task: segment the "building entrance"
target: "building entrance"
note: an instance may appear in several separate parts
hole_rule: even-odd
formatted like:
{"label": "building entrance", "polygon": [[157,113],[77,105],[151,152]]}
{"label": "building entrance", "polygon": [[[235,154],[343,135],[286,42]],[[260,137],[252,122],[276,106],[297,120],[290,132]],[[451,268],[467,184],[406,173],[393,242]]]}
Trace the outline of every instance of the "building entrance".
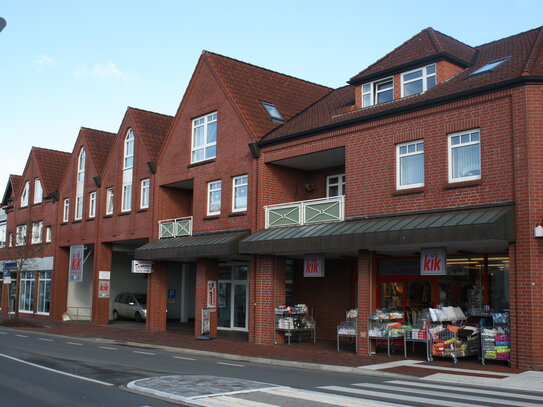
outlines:
{"label": "building entrance", "polygon": [[247,331],[248,283],[248,265],[235,265],[237,266],[221,267],[219,274],[218,285],[218,302],[217,306],[218,312],[218,329],[240,330]]}

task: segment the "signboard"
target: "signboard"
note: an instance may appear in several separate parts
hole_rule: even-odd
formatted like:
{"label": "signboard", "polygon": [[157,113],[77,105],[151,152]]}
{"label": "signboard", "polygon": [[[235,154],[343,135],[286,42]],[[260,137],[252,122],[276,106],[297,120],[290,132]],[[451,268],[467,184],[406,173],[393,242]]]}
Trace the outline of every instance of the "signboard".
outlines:
{"label": "signboard", "polygon": [[323,254],[312,254],[304,256],[304,277],[325,277],[325,260]]}
{"label": "signboard", "polygon": [[109,271],[99,271],[99,280],[110,280],[110,276],[111,272]]}
{"label": "signboard", "polygon": [[84,249],[84,245],[71,245],[70,248],[69,278],[69,281],[82,282],[83,280],[83,269]]}
{"label": "signboard", "polygon": [[110,281],[108,280],[99,280],[98,298],[109,298],[110,296]]}
{"label": "signboard", "polygon": [[216,281],[208,281],[207,294],[207,307],[210,308],[216,308],[217,304],[216,297],[217,296],[216,291]]}
{"label": "signboard", "polygon": [[202,308],[202,315],[201,334],[204,335],[209,334],[210,330],[210,309],[206,308]]}
{"label": "signboard", "polygon": [[176,297],[176,289],[168,289],[168,299],[175,299]]}
{"label": "signboard", "polygon": [[446,248],[433,248],[429,249],[421,249],[420,266],[420,275],[426,276],[431,275],[445,275],[447,268]]}
{"label": "signboard", "polygon": [[11,284],[11,273],[12,271],[16,271],[17,263],[13,262],[6,262],[8,263],[4,263],[3,276],[3,283],[6,284]]}
{"label": "signboard", "polygon": [[134,260],[132,260],[132,273],[135,273],[148,274],[152,272],[152,261]]}
{"label": "signboard", "polygon": [[12,278],[10,277],[5,277],[4,275],[3,282],[5,284],[9,284],[7,285],[11,284],[12,280]]}

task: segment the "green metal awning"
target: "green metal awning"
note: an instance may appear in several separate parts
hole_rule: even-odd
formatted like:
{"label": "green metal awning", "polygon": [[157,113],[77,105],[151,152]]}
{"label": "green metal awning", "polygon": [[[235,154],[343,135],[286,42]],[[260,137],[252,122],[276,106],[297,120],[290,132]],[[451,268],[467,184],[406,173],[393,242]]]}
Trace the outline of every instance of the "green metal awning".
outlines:
{"label": "green metal awning", "polygon": [[240,253],[253,254],[278,254],[347,251],[355,251],[361,249],[371,250],[376,248],[427,245],[444,245],[451,242],[499,241],[510,242],[515,240],[514,206],[500,206],[488,208],[437,212],[397,216],[377,217],[360,220],[266,229],[258,232],[246,238],[239,243]]}
{"label": "green metal awning", "polygon": [[233,255],[238,254],[238,242],[250,234],[246,231],[241,232],[229,232],[198,235],[164,239],[160,239],[146,244],[136,249],[135,254],[136,258],[142,260],[191,260],[200,257],[213,257]]}

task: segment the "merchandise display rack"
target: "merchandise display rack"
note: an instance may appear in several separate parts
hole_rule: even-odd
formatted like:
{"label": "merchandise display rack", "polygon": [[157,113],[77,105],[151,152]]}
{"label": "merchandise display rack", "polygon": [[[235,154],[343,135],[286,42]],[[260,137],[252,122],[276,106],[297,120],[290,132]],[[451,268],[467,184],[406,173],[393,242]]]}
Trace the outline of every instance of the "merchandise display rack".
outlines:
{"label": "merchandise display rack", "polygon": [[355,353],[359,352],[358,351],[358,341],[357,337],[358,325],[358,314],[356,308],[346,312],[346,320],[341,322],[337,327],[337,351],[340,351],[340,337],[350,338],[350,339],[354,338],[355,348]]}
{"label": "merchandise display rack", "polygon": [[426,348],[426,357],[429,362],[433,361],[432,352],[432,340],[427,328],[426,322],[419,327],[414,327],[410,329],[405,330],[404,337],[404,356],[407,360],[407,342],[412,342],[413,350],[414,352],[415,343],[424,343]]}
{"label": "merchandise display rack", "polygon": [[485,324],[486,320],[481,320],[481,362],[484,366],[486,360],[505,361],[510,367],[511,363],[510,357],[511,353],[510,342],[510,337],[509,314],[505,313],[499,313],[495,314],[492,314],[491,324]]}
{"label": "merchandise display rack", "polygon": [[386,313],[378,312],[377,314],[370,317],[368,321],[368,331],[367,335],[368,347],[368,355],[371,356],[371,341],[374,340],[378,343],[380,341],[386,342],[387,346],[387,353],[390,358],[393,350],[394,341],[400,340],[404,341],[404,331],[399,328],[403,319],[403,313],[399,312],[394,312]]}
{"label": "merchandise display rack", "polygon": [[[275,331],[283,333],[290,347],[292,338],[294,335],[300,342],[305,339],[309,339],[314,343],[316,343],[316,325],[314,319],[310,314],[308,308],[305,304],[299,304],[297,305],[288,307],[286,306],[281,306],[275,307]],[[273,342],[277,345],[277,339]]]}
{"label": "merchandise display rack", "polygon": [[479,355],[480,348],[479,329],[475,327],[467,326],[460,326],[440,324],[428,330],[432,345],[432,357],[450,357],[456,365],[458,358],[474,355]]}

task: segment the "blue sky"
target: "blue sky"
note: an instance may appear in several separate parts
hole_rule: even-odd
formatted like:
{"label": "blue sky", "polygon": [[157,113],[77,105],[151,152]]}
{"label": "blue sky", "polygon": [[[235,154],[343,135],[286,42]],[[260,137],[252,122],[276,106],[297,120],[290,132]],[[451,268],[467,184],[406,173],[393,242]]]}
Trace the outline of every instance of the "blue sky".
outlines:
{"label": "blue sky", "polygon": [[32,145],[71,152],[81,126],[116,132],[128,106],[174,115],[202,50],[208,50],[287,74],[332,87],[343,86],[348,79],[421,30],[430,26],[463,42],[475,46],[543,25],[543,0],[511,0],[439,2],[431,1],[280,1],[211,1],[191,2],[168,0],[141,1],[3,0],[0,6],[0,16],[7,20],[7,25],[0,35],[0,194],[3,194],[9,173],[22,174]]}

